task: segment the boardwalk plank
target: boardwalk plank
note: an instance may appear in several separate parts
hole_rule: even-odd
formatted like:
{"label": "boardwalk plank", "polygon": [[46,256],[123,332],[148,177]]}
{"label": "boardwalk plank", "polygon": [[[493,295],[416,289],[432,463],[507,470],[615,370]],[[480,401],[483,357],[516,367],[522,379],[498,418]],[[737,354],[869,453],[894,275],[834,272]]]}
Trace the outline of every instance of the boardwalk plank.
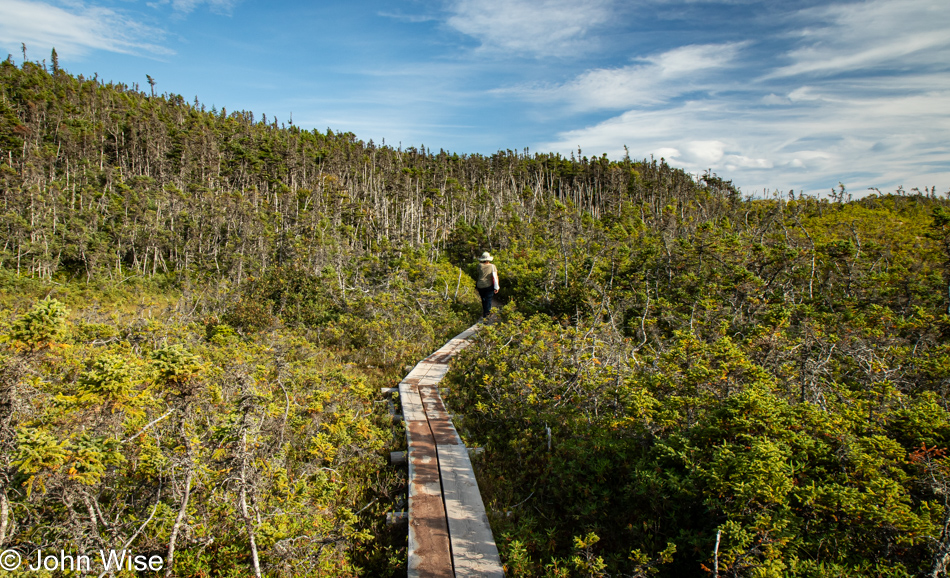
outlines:
{"label": "boardwalk plank", "polygon": [[400,394],[407,428],[409,473],[409,512],[408,577],[413,578],[449,578],[453,576],[450,547],[438,466],[438,458],[434,437],[428,423],[420,395],[416,387],[404,383],[400,385]]}
{"label": "boardwalk plank", "polygon": [[436,388],[420,387],[420,391],[425,412],[429,420],[430,428],[436,441],[437,445],[460,445],[462,442],[455,429],[444,406],[442,399],[439,396]]}
{"label": "boardwalk plank", "polygon": [[[407,384],[400,384],[400,401],[402,405],[404,419],[407,423],[413,421],[422,421],[426,423],[427,419],[419,392],[417,387]],[[408,439],[409,443],[411,444],[412,440]]]}
{"label": "boardwalk plank", "polygon": [[439,464],[443,486],[443,494],[447,517],[455,572],[456,577],[503,577],[504,573],[478,488],[467,450],[463,445],[438,446]]}

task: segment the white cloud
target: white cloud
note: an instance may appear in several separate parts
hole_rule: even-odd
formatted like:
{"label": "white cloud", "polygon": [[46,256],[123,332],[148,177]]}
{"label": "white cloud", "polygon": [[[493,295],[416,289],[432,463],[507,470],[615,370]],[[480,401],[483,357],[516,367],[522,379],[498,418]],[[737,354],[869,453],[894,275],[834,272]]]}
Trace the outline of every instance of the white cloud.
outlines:
{"label": "white cloud", "polygon": [[814,75],[828,75],[893,66],[906,69],[910,66],[946,66],[945,53],[950,44],[947,26],[950,21],[950,3],[931,0],[871,0],[871,1],[832,5],[803,11],[798,15],[802,20],[819,23],[808,26],[795,35],[803,45],[787,54],[792,63],[774,71],[767,77],[784,77],[807,74]]}
{"label": "white cloud", "polygon": [[171,4],[172,8],[176,11],[185,14],[192,12],[198,7],[205,4],[209,6],[213,12],[229,14],[238,0],[159,0],[148,5],[155,6]]}
{"label": "white cloud", "polygon": [[793,103],[811,101],[821,100],[821,96],[815,93],[813,88],[808,86],[803,86],[795,89],[788,93],[787,98],[788,101]]}
{"label": "white cloud", "polygon": [[411,23],[420,23],[433,21],[438,19],[434,16],[421,14],[405,14],[394,12],[378,12],[377,15],[381,17],[394,19],[394,20]]}
{"label": "white cloud", "polygon": [[722,159],[727,145],[720,141],[715,140],[713,141],[691,141],[686,144],[685,149],[688,153],[688,158],[701,164],[709,164],[716,163]]}
{"label": "white cloud", "polygon": [[675,148],[669,147],[661,147],[652,152],[656,157],[674,159],[678,158],[681,154],[679,150]]}
{"label": "white cloud", "polygon": [[446,22],[453,28],[480,41],[482,50],[513,52],[520,56],[566,56],[589,49],[595,41],[589,33],[610,20],[613,0],[455,0],[450,9],[452,15]]}
{"label": "white cloud", "polygon": [[778,95],[774,93],[770,93],[762,98],[761,103],[768,105],[783,105],[787,104],[791,102],[789,97],[783,97]]}
{"label": "white cloud", "polygon": [[[761,158],[752,158],[741,155],[728,155],[724,160],[723,166],[726,170],[733,171],[740,169],[770,169],[774,166],[771,160]],[[710,166],[713,163],[705,163]]]}
{"label": "white cloud", "polygon": [[800,11],[791,19],[803,26],[783,38],[786,48],[740,43],[686,46],[649,57],[623,68],[587,70],[561,86],[521,91],[529,99],[562,100],[572,103],[577,111],[610,110],[627,111],[585,127],[561,132],[556,138],[534,147],[568,153],[577,149],[621,159],[626,144],[634,157],[664,157],[674,165],[699,174],[709,168],[734,181],[747,192],[792,188],[813,193],[825,192],[840,181],[853,190],[939,185],[950,191],[950,36],[944,31],[950,19],[950,3],[927,0],[869,0]]}
{"label": "white cloud", "polygon": [[92,49],[131,54],[150,53],[154,55],[169,55],[175,53],[159,44],[164,38],[164,31],[146,26],[110,9],[79,4],[73,6],[68,10],[47,3],[28,0],[3,0],[0,4],[0,43],[9,47],[19,47],[20,43],[25,43],[29,51],[31,45],[57,48],[60,54],[69,54],[73,57]]}
{"label": "white cloud", "polygon": [[585,151],[621,158],[626,144],[633,158],[664,157],[676,166],[697,174],[710,169],[736,182],[748,193],[769,189],[802,190],[813,193],[824,192],[841,181],[857,192],[872,186],[891,191],[901,184],[906,188],[938,185],[946,189],[950,184],[950,89],[896,98],[865,96],[825,98],[817,91],[810,93],[814,98],[780,107],[750,106],[739,100],[696,101],[659,110],[632,110],[589,127],[561,133],[558,139],[534,147],[568,154],[579,146]]}
{"label": "white cloud", "polygon": [[693,88],[706,87],[703,83],[735,65],[736,57],[745,43],[729,43],[723,44],[683,46],[666,52],[640,59],[640,63],[618,68],[588,70],[568,83],[550,88],[522,87],[511,89],[503,89],[497,92],[510,92],[535,100],[556,100],[565,101],[576,110],[613,110],[660,103]]}
{"label": "white cloud", "polygon": [[643,59],[656,66],[661,77],[670,78],[677,78],[714,69],[718,69],[732,64],[738,52],[746,43],[728,43],[724,44],[687,45]]}

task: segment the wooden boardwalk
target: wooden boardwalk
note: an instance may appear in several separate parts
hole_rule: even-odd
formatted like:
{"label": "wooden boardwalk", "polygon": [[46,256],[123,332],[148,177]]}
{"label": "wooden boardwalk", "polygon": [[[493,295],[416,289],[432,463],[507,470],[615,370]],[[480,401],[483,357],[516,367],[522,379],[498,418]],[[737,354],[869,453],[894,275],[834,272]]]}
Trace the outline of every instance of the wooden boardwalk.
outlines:
{"label": "wooden boardwalk", "polygon": [[409,478],[409,514],[408,577],[503,577],[504,573],[477,485],[468,452],[450,419],[440,396],[438,385],[448,370],[449,360],[466,345],[478,326],[473,326],[418,363],[398,386],[407,433]]}

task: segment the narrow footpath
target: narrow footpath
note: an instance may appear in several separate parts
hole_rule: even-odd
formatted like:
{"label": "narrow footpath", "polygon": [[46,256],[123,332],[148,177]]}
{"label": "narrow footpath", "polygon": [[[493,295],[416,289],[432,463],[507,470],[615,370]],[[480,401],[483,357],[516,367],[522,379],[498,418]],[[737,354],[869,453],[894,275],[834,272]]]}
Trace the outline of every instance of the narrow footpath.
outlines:
{"label": "narrow footpath", "polygon": [[467,450],[453,425],[440,396],[438,384],[448,371],[450,360],[465,347],[476,330],[476,325],[459,334],[414,367],[398,386],[407,433],[409,480],[409,511],[408,574],[409,578],[446,577],[504,577],[503,570]]}

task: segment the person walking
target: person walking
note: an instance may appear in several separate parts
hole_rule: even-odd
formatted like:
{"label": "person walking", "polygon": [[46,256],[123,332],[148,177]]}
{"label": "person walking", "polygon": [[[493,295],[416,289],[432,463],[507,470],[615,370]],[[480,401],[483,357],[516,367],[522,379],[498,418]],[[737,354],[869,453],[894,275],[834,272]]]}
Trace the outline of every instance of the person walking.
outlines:
{"label": "person walking", "polygon": [[478,259],[476,287],[481,297],[482,305],[483,309],[482,313],[483,318],[488,316],[491,311],[493,295],[498,293],[499,289],[499,284],[497,268],[490,262],[494,259],[486,250]]}

